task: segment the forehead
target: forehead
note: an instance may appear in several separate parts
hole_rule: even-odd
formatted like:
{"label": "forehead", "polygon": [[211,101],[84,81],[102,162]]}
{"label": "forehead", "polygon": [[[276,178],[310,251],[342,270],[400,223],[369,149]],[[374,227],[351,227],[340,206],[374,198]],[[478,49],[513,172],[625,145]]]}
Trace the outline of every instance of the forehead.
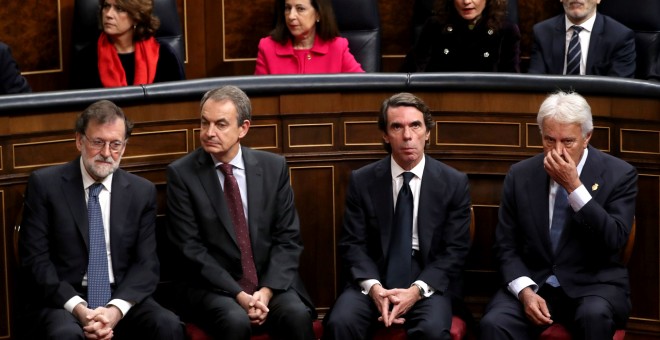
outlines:
{"label": "forehead", "polygon": [[395,107],[390,107],[387,111],[388,123],[392,124],[393,122],[402,123],[406,121],[424,121],[423,113],[416,108],[412,106],[399,106]]}
{"label": "forehead", "polygon": [[120,118],[114,118],[113,120],[104,123],[94,120],[89,121],[88,125],[85,132],[86,135],[91,138],[112,137],[119,139],[123,138],[125,135],[126,129],[124,120]]}
{"label": "forehead", "polygon": [[286,0],[285,3],[286,5],[295,6],[293,5],[298,5],[311,6],[311,1],[313,0]]}
{"label": "forehead", "polygon": [[232,101],[227,99],[223,100],[218,100],[208,99],[204,104],[202,108],[202,117],[208,120],[218,120],[224,118],[232,118],[237,117],[237,111],[236,107]]}
{"label": "forehead", "polygon": [[545,118],[543,124],[542,131],[543,135],[560,137],[561,136],[570,136],[581,135],[581,125],[578,123],[563,123],[559,122],[552,118]]}

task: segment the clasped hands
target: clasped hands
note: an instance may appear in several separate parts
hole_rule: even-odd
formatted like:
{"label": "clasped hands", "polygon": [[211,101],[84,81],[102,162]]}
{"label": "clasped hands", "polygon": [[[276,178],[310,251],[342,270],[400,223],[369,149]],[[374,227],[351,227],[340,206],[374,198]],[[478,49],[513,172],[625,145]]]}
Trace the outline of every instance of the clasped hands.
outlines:
{"label": "clasped hands", "polygon": [[122,313],[117,307],[110,305],[106,307],[98,307],[95,309],[90,309],[81,303],[76,306],[73,311],[74,316],[77,318],[83,327],[84,334],[87,339],[102,340],[106,340],[111,339],[114,335],[113,330],[122,317]]}
{"label": "clasped hands", "polygon": [[236,296],[236,300],[247,313],[251,323],[254,326],[260,326],[265,322],[269,311],[268,304],[273,295],[273,293],[271,289],[267,287],[263,287],[251,295],[242,291]]}
{"label": "clasped hands", "polygon": [[375,284],[370,289],[369,294],[377,307],[381,314],[377,321],[383,322],[386,327],[389,327],[394,324],[402,324],[406,321],[403,317],[421,297],[419,293],[419,289],[413,286],[409,288],[405,289],[398,288],[394,289],[385,289],[379,284]]}

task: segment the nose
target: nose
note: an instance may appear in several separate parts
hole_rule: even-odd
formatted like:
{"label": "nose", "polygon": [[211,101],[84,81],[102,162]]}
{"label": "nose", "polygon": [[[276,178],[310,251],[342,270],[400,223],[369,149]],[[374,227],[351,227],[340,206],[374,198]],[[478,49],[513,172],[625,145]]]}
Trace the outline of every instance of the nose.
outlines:
{"label": "nose", "polygon": [[110,143],[106,141],[100,151],[100,154],[105,158],[106,158],[111,155],[112,151],[110,148]]}
{"label": "nose", "polygon": [[295,19],[297,15],[297,14],[294,8],[293,8],[289,11],[288,18],[291,20]]}
{"label": "nose", "polygon": [[406,127],[403,128],[403,134],[402,134],[404,139],[409,140],[407,139],[411,139],[412,135],[412,130],[411,128],[406,126]]}

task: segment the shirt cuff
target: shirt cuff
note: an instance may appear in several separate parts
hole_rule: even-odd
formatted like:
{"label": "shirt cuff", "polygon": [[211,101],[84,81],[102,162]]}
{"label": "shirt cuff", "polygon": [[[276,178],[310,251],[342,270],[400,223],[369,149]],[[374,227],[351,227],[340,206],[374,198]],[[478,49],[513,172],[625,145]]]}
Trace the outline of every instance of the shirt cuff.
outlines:
{"label": "shirt cuff", "polygon": [[588,191],[586,187],[582,184],[568,196],[568,200],[573,210],[573,211],[577,212],[592,199],[591,195]]}
{"label": "shirt cuff", "polygon": [[423,281],[419,280],[417,280],[412,284],[415,284],[419,286],[423,289],[424,293],[423,294],[424,297],[429,297],[435,293],[435,289],[430,286]]}
{"label": "shirt cuff", "polygon": [[379,280],[373,279],[369,279],[361,281],[360,280],[359,284],[362,290],[362,292],[364,295],[368,295],[373,285],[377,284],[381,284]]}
{"label": "shirt cuff", "polygon": [[73,313],[73,309],[79,304],[81,303],[86,307],[88,306],[87,302],[79,296],[76,295],[69,299],[64,305],[64,309],[70,313]]}
{"label": "shirt cuff", "polygon": [[116,307],[120,310],[122,314],[122,318],[126,315],[133,305],[133,304],[127,301],[119,299],[114,299],[110,301],[109,301],[107,305],[112,305]]}
{"label": "shirt cuff", "polygon": [[526,276],[522,276],[510,282],[507,287],[510,293],[511,292],[517,299],[520,292],[525,288],[529,287],[536,293],[539,288],[537,284],[530,278]]}

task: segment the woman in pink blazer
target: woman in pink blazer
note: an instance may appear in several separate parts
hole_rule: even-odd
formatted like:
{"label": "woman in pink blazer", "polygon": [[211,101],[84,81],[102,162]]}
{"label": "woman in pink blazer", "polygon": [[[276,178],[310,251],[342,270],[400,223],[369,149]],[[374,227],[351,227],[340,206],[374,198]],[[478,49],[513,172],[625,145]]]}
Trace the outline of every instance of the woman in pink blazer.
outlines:
{"label": "woman in pink blazer", "polygon": [[262,38],[259,43],[255,74],[299,74],[364,72],[361,66],[349,51],[347,40],[339,35],[330,0],[277,0],[276,13],[277,22],[275,28],[268,37]]}

